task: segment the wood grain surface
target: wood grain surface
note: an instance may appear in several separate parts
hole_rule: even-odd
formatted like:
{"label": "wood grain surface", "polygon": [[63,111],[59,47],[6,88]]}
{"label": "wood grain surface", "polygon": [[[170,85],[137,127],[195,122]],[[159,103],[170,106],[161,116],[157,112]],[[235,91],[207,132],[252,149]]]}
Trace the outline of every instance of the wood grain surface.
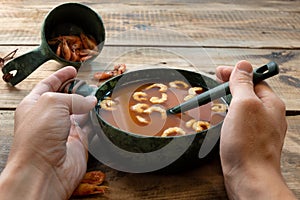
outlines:
{"label": "wood grain surface", "polygon": [[[185,69],[200,72],[215,79],[215,68],[220,65],[234,66],[239,60],[249,60],[254,67],[258,67],[272,60],[278,63],[280,68],[280,74],[266,81],[286,104],[288,128],[281,159],[281,166],[284,178],[293,192],[300,198],[300,52],[300,0],[268,0],[264,1],[220,0],[215,1],[205,0],[146,0],[142,1],[122,0],[87,0],[83,1],[73,1],[89,6],[101,15],[106,31],[106,38],[105,45],[101,53],[94,62],[89,65],[82,65],[77,76],[91,84],[102,84],[93,79],[93,74],[98,71],[110,70],[115,64],[124,63],[128,66],[128,71],[150,67],[168,67]],[[200,166],[177,174],[133,174],[116,171],[98,162],[91,157],[88,163],[88,170],[102,170],[108,175],[105,183],[111,190],[103,196],[92,196],[79,199],[102,199],[123,200],[154,199],[158,200],[173,199],[213,199],[227,199],[218,153],[217,150],[208,161]],[[31,51],[39,46],[41,41],[41,29],[44,18],[50,10],[65,2],[61,0],[49,0],[42,3],[32,0],[0,0],[0,58],[13,50],[18,49],[16,57]],[[14,111],[19,103],[32,89],[38,82],[63,66],[57,62],[52,60],[41,66],[26,79],[15,87],[11,87],[0,79],[0,173],[4,168],[13,139]]]}

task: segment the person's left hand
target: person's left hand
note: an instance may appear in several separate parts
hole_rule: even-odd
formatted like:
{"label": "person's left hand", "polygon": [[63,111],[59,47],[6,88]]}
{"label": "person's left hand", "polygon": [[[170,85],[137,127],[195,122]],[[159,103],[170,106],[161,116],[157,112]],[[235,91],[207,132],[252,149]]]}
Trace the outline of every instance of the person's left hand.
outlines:
{"label": "person's left hand", "polygon": [[[20,197],[23,189],[26,197],[26,191],[30,190],[33,196],[35,192],[39,193],[40,199],[64,199],[69,198],[73,191],[79,183],[81,179],[86,171],[87,157],[87,138],[84,126],[85,120],[88,116],[87,114],[95,105],[97,100],[94,96],[85,97],[75,94],[68,94],[56,93],[64,82],[75,77],[77,71],[72,67],[65,67],[39,83],[23,100],[19,105],[15,113],[15,133],[13,142],[7,164],[4,172],[13,173],[17,173],[21,180],[17,180],[16,184],[24,184],[23,187],[19,185]],[[44,184],[43,187],[37,184]],[[39,191],[34,190],[39,189]]]}

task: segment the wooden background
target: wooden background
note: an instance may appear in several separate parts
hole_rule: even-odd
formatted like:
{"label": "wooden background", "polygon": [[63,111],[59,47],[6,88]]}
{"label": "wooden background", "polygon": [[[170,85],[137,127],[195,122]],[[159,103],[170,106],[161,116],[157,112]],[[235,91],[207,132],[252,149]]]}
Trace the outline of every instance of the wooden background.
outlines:
{"label": "wooden background", "polygon": [[[213,77],[217,65],[234,65],[238,61],[244,59],[248,60],[256,67],[273,60],[279,64],[281,70],[279,75],[267,81],[286,104],[287,112],[288,130],[282,155],[282,169],[285,181],[299,199],[300,196],[300,92],[300,0],[281,1],[277,0],[268,0],[264,1],[220,0],[212,2],[208,0],[191,0],[187,1],[171,0],[122,1],[112,0],[89,1],[75,1],[89,6],[101,15],[106,29],[106,41],[102,53],[91,66],[87,66],[79,70],[79,77],[84,79],[91,83],[100,84],[91,79],[94,72],[107,69],[118,63],[126,63],[130,71],[148,66],[174,67],[200,71]],[[104,196],[89,197],[85,199],[226,199],[226,195],[218,156],[214,156],[209,162],[198,168],[175,175],[149,174],[131,174],[119,172],[99,164],[89,163],[89,169],[101,169],[107,173],[107,183],[112,190]],[[34,49],[40,44],[40,35],[43,19],[50,10],[64,2],[60,0],[52,1],[15,0],[17,1],[0,0],[0,57],[4,56],[11,51],[18,48],[17,56],[21,55]],[[14,110],[23,97],[29,93],[36,83],[60,68],[60,64],[54,61],[49,61],[40,67],[24,81],[15,87],[8,86],[4,81],[0,80],[0,172],[4,167],[13,137],[13,123]]]}

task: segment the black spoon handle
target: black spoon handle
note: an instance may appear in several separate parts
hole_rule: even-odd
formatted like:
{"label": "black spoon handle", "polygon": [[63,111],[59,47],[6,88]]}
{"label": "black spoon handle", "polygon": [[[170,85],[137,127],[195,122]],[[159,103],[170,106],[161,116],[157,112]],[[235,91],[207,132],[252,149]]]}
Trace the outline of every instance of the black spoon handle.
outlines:
{"label": "black spoon handle", "polygon": [[[202,93],[187,101],[179,105],[169,109],[167,111],[168,114],[176,114],[187,111],[196,107],[200,106],[227,95],[230,94],[229,83],[230,82],[226,82],[213,88],[206,91],[206,92]],[[279,73],[279,69],[278,65],[274,62],[269,62],[269,63],[253,70],[253,83],[255,84],[263,80],[278,74]]]}

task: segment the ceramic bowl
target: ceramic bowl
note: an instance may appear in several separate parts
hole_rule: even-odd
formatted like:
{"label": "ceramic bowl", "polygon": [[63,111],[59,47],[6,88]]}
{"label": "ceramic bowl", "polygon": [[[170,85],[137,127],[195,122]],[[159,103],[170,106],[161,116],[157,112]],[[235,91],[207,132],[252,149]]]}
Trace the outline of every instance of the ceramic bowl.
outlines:
{"label": "ceramic bowl", "polygon": [[[185,166],[192,165],[197,162],[208,157],[212,151],[218,144],[222,122],[215,125],[204,131],[193,134],[189,134],[181,136],[162,137],[156,136],[147,136],[136,134],[122,130],[110,124],[106,121],[98,114],[99,106],[95,109],[98,122],[103,131],[99,132],[101,138],[105,137],[121,151],[113,151],[120,156],[117,160],[122,160],[130,162],[130,166],[145,168],[145,171],[154,171],[169,168],[173,168],[180,169]],[[209,77],[199,73],[178,69],[161,68],[157,69],[148,69],[129,72],[111,79],[105,82],[100,86],[95,94],[99,101],[112,93],[115,88],[140,81],[149,81],[153,82],[166,81],[171,81],[180,79],[188,81],[191,86],[200,86],[206,89],[212,88],[218,85],[219,83]],[[226,104],[230,104],[230,96],[228,95],[221,99]],[[150,168],[152,164],[154,168]]]}

